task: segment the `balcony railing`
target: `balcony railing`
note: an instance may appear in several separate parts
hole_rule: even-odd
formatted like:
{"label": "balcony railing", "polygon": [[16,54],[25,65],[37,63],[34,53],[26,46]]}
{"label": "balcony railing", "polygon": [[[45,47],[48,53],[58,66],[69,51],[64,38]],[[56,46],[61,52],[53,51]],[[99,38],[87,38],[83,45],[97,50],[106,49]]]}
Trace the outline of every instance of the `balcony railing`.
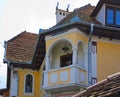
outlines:
{"label": "balcony railing", "polygon": [[71,65],[63,68],[53,69],[48,71],[44,71],[44,81],[43,88],[51,88],[55,86],[56,87],[57,85],[57,87],[61,86],[70,85],[76,84],[83,85],[87,85],[87,71],[83,69],[82,70],[79,66]]}

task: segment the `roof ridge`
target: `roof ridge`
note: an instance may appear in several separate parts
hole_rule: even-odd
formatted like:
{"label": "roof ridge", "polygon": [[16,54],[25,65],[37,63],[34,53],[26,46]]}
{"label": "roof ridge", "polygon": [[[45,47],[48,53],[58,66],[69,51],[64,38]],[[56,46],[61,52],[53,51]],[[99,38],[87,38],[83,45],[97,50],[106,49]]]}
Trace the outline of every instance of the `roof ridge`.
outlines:
{"label": "roof ridge", "polygon": [[27,30],[24,31],[20,33],[8,40],[8,42],[14,41],[15,39],[25,34],[29,34],[36,35],[39,35],[34,33],[28,32],[25,31]]}
{"label": "roof ridge", "polygon": [[75,9],[73,10],[79,9],[77,10],[83,9],[89,7],[94,7],[95,9],[95,6],[93,6],[89,3],[85,5]]}

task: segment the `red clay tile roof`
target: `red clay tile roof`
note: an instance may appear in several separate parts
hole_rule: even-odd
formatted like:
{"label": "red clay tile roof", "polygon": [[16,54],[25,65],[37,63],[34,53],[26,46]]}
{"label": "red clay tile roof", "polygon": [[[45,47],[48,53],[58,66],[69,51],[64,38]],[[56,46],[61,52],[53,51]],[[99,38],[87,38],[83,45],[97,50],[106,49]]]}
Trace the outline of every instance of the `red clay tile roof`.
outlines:
{"label": "red clay tile roof", "polygon": [[24,63],[28,63],[32,62],[32,60],[36,46],[37,40],[38,35],[37,34],[29,33],[25,31],[25,32],[20,33],[20,34],[8,41],[7,42],[7,47],[6,52],[7,50],[6,55],[6,59],[11,61],[20,63],[20,62]]}
{"label": "red clay tile roof", "polygon": [[117,73],[112,75],[107,77],[107,78],[89,87],[85,90],[73,96],[74,97],[120,97],[120,72]]}
{"label": "red clay tile roof", "polygon": [[95,8],[95,6],[90,5],[92,4],[87,4],[89,5],[86,5],[82,7],[76,9],[72,12],[70,13],[72,14],[69,14],[62,20],[57,24],[56,23],[56,27],[58,25],[62,25],[62,24],[70,22],[70,19],[71,21],[72,17],[77,16],[83,21],[89,22],[93,23],[100,24],[97,20],[90,17],[91,14]]}

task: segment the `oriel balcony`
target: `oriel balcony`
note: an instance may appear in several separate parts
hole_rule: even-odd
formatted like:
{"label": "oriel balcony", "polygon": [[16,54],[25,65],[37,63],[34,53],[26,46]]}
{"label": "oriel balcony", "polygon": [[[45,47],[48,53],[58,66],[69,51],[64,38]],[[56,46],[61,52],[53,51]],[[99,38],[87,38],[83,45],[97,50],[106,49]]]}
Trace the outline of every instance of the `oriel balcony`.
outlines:
{"label": "oriel balcony", "polygon": [[82,43],[78,43],[78,47],[76,47],[72,46],[70,42],[65,40],[59,42],[50,49],[50,52],[46,54],[46,68],[43,74],[44,78],[43,83],[43,88],[47,91],[54,91],[55,89],[60,90],[57,88],[68,90],[73,88],[76,89],[81,87],[84,88],[86,87],[88,83],[87,74],[87,66],[86,57],[87,57],[84,51],[84,48]]}

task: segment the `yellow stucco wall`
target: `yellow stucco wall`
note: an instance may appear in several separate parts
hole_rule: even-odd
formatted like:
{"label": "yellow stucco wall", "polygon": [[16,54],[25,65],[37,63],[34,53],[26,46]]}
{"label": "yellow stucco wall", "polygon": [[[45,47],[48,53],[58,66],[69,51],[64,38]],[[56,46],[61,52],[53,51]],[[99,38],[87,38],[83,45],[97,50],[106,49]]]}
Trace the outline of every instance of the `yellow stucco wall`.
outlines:
{"label": "yellow stucco wall", "polygon": [[97,64],[98,64],[97,68],[98,72],[97,71],[98,81],[99,81],[104,79],[108,76],[118,72],[120,72],[120,44],[111,43],[105,42],[98,42],[97,45]]}
{"label": "yellow stucco wall", "polygon": [[[42,93],[43,94],[41,90],[41,81],[42,81],[41,77],[42,71],[41,70],[39,71],[25,70],[18,70],[19,79],[18,84],[19,82],[18,91],[18,97],[42,97]],[[34,77],[34,91],[33,95],[25,95],[24,92],[24,79],[26,74],[32,74]]]}
{"label": "yellow stucco wall", "polygon": [[68,39],[72,42],[74,46],[77,46],[78,41],[81,41],[85,43],[86,45],[87,43],[87,38],[84,36],[83,36],[76,32],[72,32],[74,33],[65,34],[67,35],[62,35],[55,37],[52,38],[48,40],[46,40],[46,51],[48,51],[48,49],[52,46],[50,45],[54,45],[52,44],[58,40],[64,39]]}

